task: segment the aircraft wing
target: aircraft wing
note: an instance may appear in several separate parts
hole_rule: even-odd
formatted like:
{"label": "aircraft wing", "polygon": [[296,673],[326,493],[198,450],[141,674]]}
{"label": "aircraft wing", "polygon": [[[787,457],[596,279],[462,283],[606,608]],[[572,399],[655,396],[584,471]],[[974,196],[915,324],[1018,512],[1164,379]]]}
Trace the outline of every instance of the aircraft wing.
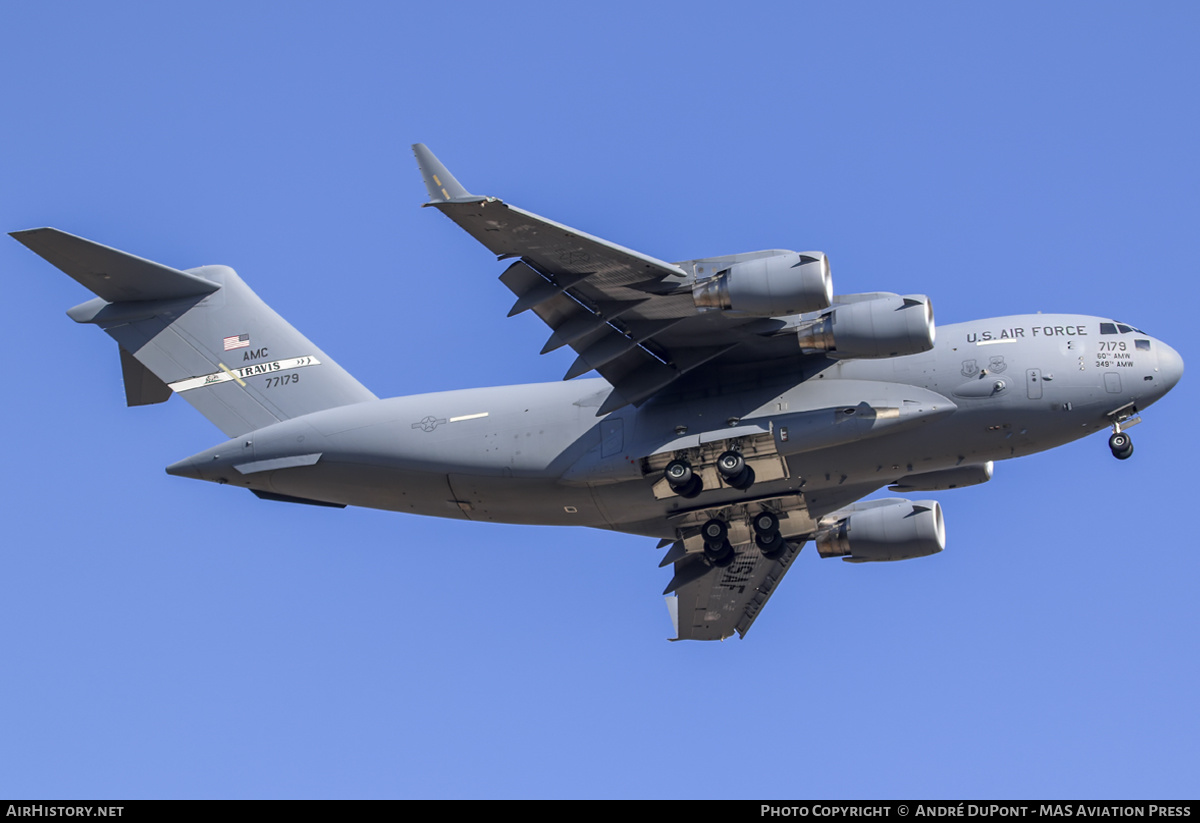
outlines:
{"label": "aircraft wing", "polygon": [[[673,565],[673,577],[663,593],[676,631],[675,640],[723,640],[736,633],[743,638],[809,539],[817,532],[821,518],[842,509],[876,490],[879,486],[868,483],[821,491],[819,501],[805,494],[749,500],[744,503],[721,507],[728,516],[729,538],[734,550],[733,559],[724,566],[711,565],[704,557],[700,525],[715,512],[703,506],[671,516],[671,522],[677,527],[676,536],[659,567]],[[756,546],[748,525],[747,514],[766,507],[777,514],[786,545],[776,556],[768,557]]]}
{"label": "aircraft wing", "polygon": [[763,347],[778,349],[777,356],[796,355],[796,341],[766,337],[783,326],[782,321],[717,312],[697,312],[691,290],[695,263],[673,264],[636,252],[491,198],[471,195],[422,143],[413,147],[431,198],[426,205],[440,210],[501,259],[517,259],[499,278],[517,297],[509,315],[532,310],[553,330],[542,353],[568,345],[579,354],[564,380],[596,369],[615,389],[598,412],[598,417],[627,404],[638,405],[685,374],[737,348],[752,344],[747,358],[762,359],[771,355]]}
{"label": "aircraft wing", "polygon": [[696,553],[675,562],[675,576],[666,591],[675,593],[666,599],[676,631],[676,640],[724,640],[735,633],[744,636],[804,545],[804,541],[790,542],[778,558],[768,560],[753,545],[741,546],[733,562],[723,568],[711,567]]}

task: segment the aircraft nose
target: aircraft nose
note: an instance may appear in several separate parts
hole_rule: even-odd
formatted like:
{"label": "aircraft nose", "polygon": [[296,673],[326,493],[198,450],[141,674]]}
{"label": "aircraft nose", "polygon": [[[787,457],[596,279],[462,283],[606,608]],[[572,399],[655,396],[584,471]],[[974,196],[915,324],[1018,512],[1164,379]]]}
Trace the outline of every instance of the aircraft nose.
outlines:
{"label": "aircraft nose", "polygon": [[1162,390],[1164,394],[1176,385],[1182,376],[1184,369],[1184,364],[1181,356],[1171,347],[1162,342],[1158,342],[1157,351],[1159,374],[1162,384]]}
{"label": "aircraft nose", "polygon": [[197,462],[194,457],[189,457],[174,463],[166,467],[166,473],[170,475],[195,479],[203,479],[199,469]]}

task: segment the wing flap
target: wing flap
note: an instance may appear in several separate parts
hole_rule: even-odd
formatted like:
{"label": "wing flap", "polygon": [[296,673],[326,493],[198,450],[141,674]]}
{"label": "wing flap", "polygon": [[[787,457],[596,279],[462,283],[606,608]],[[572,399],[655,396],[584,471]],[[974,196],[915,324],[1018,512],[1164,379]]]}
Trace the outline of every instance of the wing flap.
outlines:
{"label": "wing flap", "polygon": [[631,300],[629,301],[604,301],[598,304],[594,311],[580,305],[577,311],[567,315],[556,323],[546,318],[543,318],[554,331],[543,348],[543,354],[569,344],[578,350],[577,342],[589,338],[588,346],[600,337],[590,337],[597,332],[606,329],[611,322],[646,302],[645,300]]}
{"label": "wing flap", "polygon": [[[630,352],[638,349],[638,343],[613,329],[581,352],[567,373],[566,380],[595,369],[598,370],[604,366],[613,362]],[[635,359],[640,364],[643,358],[639,357]]]}
{"label": "wing flap", "polygon": [[573,285],[588,277],[590,273],[561,274],[552,279],[542,275],[523,261],[518,261],[510,266],[499,278],[518,298],[509,312],[508,316],[514,316],[553,300]]}

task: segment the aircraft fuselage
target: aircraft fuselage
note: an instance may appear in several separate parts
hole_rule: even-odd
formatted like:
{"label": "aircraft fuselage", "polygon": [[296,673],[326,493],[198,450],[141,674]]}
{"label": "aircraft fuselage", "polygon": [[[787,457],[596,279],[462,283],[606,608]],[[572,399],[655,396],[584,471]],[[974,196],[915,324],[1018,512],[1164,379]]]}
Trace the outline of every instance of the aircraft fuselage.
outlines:
{"label": "aircraft fuselage", "polygon": [[[1023,315],[940,326],[933,351],[879,360],[812,360],[752,365],[690,391],[688,382],[642,405],[595,416],[611,388],[601,379],[471,389],[370,401],[308,414],[254,431],[169,467],[169,473],[235,485],[290,498],[481,521],[608,528],[672,538],[675,524],[686,512],[804,491],[810,519],[899,479],[1031,454],[1075,440],[1135,414],[1165,394],[1183,373],[1181,357],[1165,343],[1107,319],[1074,315]],[[668,492],[660,466],[674,454],[702,455],[735,438],[758,460],[758,481],[743,491],[711,479],[693,500]]]}

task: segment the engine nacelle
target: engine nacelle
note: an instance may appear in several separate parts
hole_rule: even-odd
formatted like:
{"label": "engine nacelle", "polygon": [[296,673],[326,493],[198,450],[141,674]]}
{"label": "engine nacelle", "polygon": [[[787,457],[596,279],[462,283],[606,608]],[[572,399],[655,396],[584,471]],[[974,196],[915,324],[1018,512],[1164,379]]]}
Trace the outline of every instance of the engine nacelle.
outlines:
{"label": "engine nacelle", "polygon": [[693,297],[696,308],[730,310],[758,316],[776,317],[822,310],[830,306],[833,292],[829,261],[823,252],[790,253],[742,261],[693,286]]}
{"label": "engine nacelle", "polygon": [[838,305],[817,319],[803,324],[796,330],[801,350],[806,354],[822,352],[836,358],[882,358],[920,353],[934,348],[935,327],[931,303],[925,295],[889,295],[866,300]]}
{"label": "engine nacelle", "polygon": [[849,562],[873,562],[902,560],[931,555],[942,551],[945,546],[945,531],[942,510],[936,500],[912,501],[894,499],[853,506],[822,519],[822,528],[814,536],[818,552],[822,558],[839,556]]}

